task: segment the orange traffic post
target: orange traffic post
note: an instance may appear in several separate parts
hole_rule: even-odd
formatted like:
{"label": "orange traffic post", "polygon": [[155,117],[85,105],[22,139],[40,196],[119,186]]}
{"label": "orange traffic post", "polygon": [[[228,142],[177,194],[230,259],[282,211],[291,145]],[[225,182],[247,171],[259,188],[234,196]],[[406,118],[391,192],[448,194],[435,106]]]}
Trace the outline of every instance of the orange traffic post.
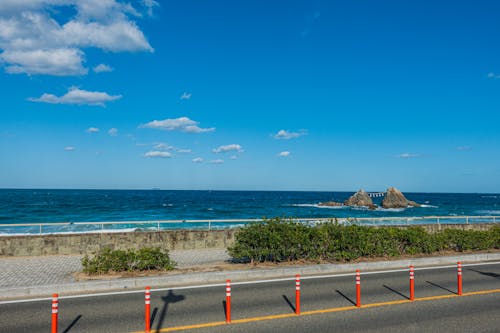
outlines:
{"label": "orange traffic post", "polygon": [[457,293],[460,297],[462,294],[462,264],[463,263],[459,262],[457,264]]}
{"label": "orange traffic post", "polygon": [[356,307],[361,307],[361,297],[360,280],[360,271],[358,270],[356,270]]}
{"label": "orange traffic post", "polygon": [[231,323],[231,282],[230,280],[226,280],[226,323]]}
{"label": "orange traffic post", "polygon": [[150,333],[150,326],[151,328],[150,321],[151,316],[150,313],[151,293],[151,288],[148,286],[147,285],[145,292],[145,331],[146,333]]}
{"label": "orange traffic post", "polygon": [[51,333],[57,333],[58,329],[58,294],[56,293],[52,295],[52,324]]}
{"label": "orange traffic post", "polygon": [[416,300],[415,299],[415,269],[412,264],[411,266],[410,264],[410,301]]}
{"label": "orange traffic post", "polygon": [[296,303],[295,306],[295,313],[298,315],[300,315],[300,275],[298,274],[296,275],[296,279],[295,286],[296,284],[295,291],[296,289],[295,298]]}

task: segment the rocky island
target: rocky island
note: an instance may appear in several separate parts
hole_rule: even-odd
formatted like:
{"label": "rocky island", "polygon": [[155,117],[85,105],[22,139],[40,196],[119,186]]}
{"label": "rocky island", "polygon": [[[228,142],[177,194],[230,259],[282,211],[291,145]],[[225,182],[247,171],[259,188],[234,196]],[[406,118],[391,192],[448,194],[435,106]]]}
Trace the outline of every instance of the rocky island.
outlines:
{"label": "rocky island", "polygon": [[[341,206],[358,207],[366,207],[372,210],[376,209],[377,205],[373,203],[372,199],[368,193],[362,189],[358,191],[342,203],[334,201],[323,202],[319,203],[319,206],[328,207],[337,207]],[[383,208],[399,208],[416,207],[420,207],[420,204],[410,200],[406,199],[402,192],[395,188],[391,187],[385,192],[384,197],[381,204]]]}

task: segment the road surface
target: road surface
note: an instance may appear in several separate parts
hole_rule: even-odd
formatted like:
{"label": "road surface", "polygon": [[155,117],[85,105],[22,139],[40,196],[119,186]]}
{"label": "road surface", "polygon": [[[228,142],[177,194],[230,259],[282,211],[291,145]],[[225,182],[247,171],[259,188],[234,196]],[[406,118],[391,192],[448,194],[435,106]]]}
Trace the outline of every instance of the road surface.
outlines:
{"label": "road surface", "polygon": [[[226,325],[224,308],[225,292],[224,286],[153,291],[151,304],[152,328],[163,332],[185,326],[188,332],[379,332],[500,332],[500,263],[463,267],[463,297],[456,297],[457,281],[456,267],[427,270],[415,270],[415,294],[417,301],[409,303],[409,285],[408,272],[391,272],[380,274],[366,274],[361,275],[362,308],[358,309],[353,306],[355,299],[354,275],[314,279],[302,279],[301,302],[302,316],[294,316],[295,290],[295,280],[253,284],[232,285],[232,325]],[[144,330],[144,293],[135,293],[61,299],[59,305],[59,332],[67,333],[92,332],[140,332]],[[43,300],[17,303],[0,304],[0,332],[50,332],[51,301]],[[470,294],[483,290],[491,291],[484,294]]]}

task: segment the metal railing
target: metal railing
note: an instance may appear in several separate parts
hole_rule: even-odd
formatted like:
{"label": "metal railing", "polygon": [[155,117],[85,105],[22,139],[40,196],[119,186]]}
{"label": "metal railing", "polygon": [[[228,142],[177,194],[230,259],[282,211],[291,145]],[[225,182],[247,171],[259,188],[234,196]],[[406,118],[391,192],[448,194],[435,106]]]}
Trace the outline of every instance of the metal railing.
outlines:
{"label": "metal railing", "polygon": [[[250,223],[262,222],[264,219],[228,219],[222,220],[204,219],[199,220],[160,220],[138,221],[114,221],[92,222],[55,222],[33,223],[18,223],[0,224],[0,236],[16,234],[42,234],[65,233],[106,232],[115,232],[164,230],[177,229],[197,229],[205,230],[222,229],[238,227]],[[392,225],[396,226],[400,225],[445,224],[466,224],[489,223],[499,223],[500,216],[423,216],[421,217],[376,217],[354,218],[291,218],[298,223],[312,224],[333,221],[343,224],[354,224],[371,226],[388,225]]]}

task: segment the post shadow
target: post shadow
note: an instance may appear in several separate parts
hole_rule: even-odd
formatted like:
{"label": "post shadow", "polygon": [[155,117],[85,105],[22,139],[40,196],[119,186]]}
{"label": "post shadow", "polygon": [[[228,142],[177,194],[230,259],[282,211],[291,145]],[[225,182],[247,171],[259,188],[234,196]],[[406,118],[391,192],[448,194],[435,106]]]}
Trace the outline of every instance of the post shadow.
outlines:
{"label": "post shadow", "polygon": [[409,300],[410,298],[402,293],[386,285],[383,285],[383,287],[399,295],[404,298]]}
{"label": "post shadow", "polygon": [[283,298],[295,314],[296,309],[295,307],[286,295],[282,295]]}
{"label": "post shadow", "polygon": [[[169,290],[167,295],[160,298],[163,300],[163,304],[162,309],[157,322],[156,329],[158,332],[162,327],[163,323],[166,317],[167,312],[169,304],[174,303],[176,303],[184,300],[186,296],[180,295],[175,295],[172,290]],[[156,318],[156,313],[155,316]]]}
{"label": "post shadow", "polygon": [[485,272],[470,268],[467,268],[467,270],[475,272],[480,274],[483,275],[495,278],[500,279],[500,274],[495,273],[491,272]]}
{"label": "post shadow", "polygon": [[70,324],[62,333],[68,333],[73,327],[80,319],[82,316],[83,315],[78,315]]}
{"label": "post shadow", "polygon": [[434,283],[430,281],[424,281],[427,283],[431,285],[439,288],[449,292],[453,294],[457,294],[457,292],[455,291],[453,291],[449,289],[438,284]]}
{"label": "post shadow", "polygon": [[150,322],[152,326],[153,324],[155,319],[158,311],[158,307],[155,307],[153,310],[152,314],[151,315]]}
{"label": "post shadow", "polygon": [[337,293],[352,304],[352,305],[356,306],[356,303],[351,299],[340,291],[341,290],[336,290]]}
{"label": "post shadow", "polygon": [[222,303],[224,315],[224,320],[227,320],[227,312],[226,301],[224,300],[223,299]]}

